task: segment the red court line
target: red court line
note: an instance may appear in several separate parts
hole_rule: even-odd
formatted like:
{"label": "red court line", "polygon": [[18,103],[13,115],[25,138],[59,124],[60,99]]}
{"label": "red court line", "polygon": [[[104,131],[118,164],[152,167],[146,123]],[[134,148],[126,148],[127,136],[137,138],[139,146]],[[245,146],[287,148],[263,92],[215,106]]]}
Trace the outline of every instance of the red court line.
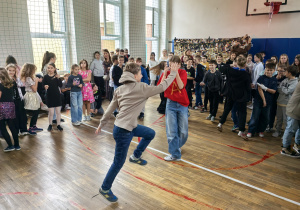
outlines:
{"label": "red court line", "polygon": [[[47,194],[40,193],[36,192],[12,192],[8,193],[0,193],[0,196],[11,195],[39,195],[45,197],[47,197]],[[86,210],[86,209],[77,203],[71,200],[67,201],[73,206],[76,207],[81,210]],[[65,200],[67,199],[63,199],[61,200]]]}
{"label": "red court line", "polygon": [[[215,141],[202,137],[199,136],[189,132],[188,135],[189,135],[199,138],[203,139],[207,141],[213,142],[217,144],[233,148],[234,149],[235,149],[246,152],[260,156],[262,156],[263,158],[264,155],[257,153],[247,150],[240,148],[230,145]],[[166,127],[158,124],[157,124],[159,120],[163,118],[164,117],[166,116],[164,115],[162,116],[150,125],[157,125],[155,126]]]}
{"label": "red court line", "polygon": [[[189,197],[172,191],[158,185],[154,183],[142,178],[132,174],[129,172],[123,169],[120,170],[126,173],[139,180],[158,188],[172,194],[185,199],[199,204],[213,209],[219,210],[221,209],[210,205],[196,200]],[[82,145],[91,152],[99,157],[101,157],[100,155],[93,151],[93,150],[83,143],[83,141],[72,131],[73,134]]]}

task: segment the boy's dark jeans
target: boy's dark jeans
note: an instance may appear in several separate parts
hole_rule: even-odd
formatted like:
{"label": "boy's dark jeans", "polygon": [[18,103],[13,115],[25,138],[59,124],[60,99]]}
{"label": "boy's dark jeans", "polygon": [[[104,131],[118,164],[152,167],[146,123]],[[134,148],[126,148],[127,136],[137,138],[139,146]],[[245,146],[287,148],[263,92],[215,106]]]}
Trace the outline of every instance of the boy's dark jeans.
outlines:
{"label": "boy's dark jeans", "polygon": [[204,92],[204,109],[207,110],[208,98],[208,89],[207,85],[205,85]]}
{"label": "boy's dark jeans", "polygon": [[123,166],[125,162],[129,146],[133,137],[135,136],[138,137],[142,137],[142,139],[133,153],[136,158],[140,158],[142,154],[147,147],[155,136],[155,131],[152,129],[142,125],[137,125],[137,127],[131,131],[126,130],[115,125],[113,131],[113,135],[116,142],[115,150],[115,154],[113,163],[110,168],[103,182],[102,186],[102,190],[108,190],[110,189],[115,178]]}
{"label": "boy's dark jeans", "polygon": [[209,91],[208,89],[207,93],[208,91],[208,97],[210,104],[210,114],[215,117],[216,117],[216,114],[218,110],[219,103],[219,99],[220,95],[219,96],[219,91]]}
{"label": "boy's dark jeans", "polygon": [[267,105],[265,108],[261,103],[257,102],[254,102],[253,107],[252,115],[249,124],[248,133],[252,133],[252,134],[256,133],[263,132],[266,130],[269,120],[270,110],[271,105]]}
{"label": "boy's dark jeans", "polygon": [[219,122],[222,124],[224,124],[229,113],[232,109],[235,103],[238,113],[238,119],[239,125],[238,123],[239,129],[239,130],[243,132],[245,131],[245,127],[247,112],[247,102],[234,102],[232,98],[231,100],[231,97],[227,97],[227,102],[225,106],[224,111],[221,118]]}
{"label": "boy's dark jeans", "polygon": [[188,84],[186,87],[187,94],[189,99],[189,104],[190,102],[189,106],[192,106],[192,91],[190,86]]}

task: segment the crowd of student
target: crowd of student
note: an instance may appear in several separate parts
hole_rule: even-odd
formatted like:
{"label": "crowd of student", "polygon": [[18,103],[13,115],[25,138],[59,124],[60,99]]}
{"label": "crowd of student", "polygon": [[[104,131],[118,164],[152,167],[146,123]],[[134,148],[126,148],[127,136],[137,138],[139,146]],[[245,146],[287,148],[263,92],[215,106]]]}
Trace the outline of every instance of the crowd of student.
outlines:
{"label": "crowd of student", "polygon": [[[293,64],[289,65],[289,60],[286,54],[281,55],[279,59],[274,55],[268,60],[264,59],[264,53],[258,53],[254,55],[254,62],[252,62],[252,55],[241,53],[238,57],[236,52],[232,52],[229,59],[225,63],[222,54],[217,55],[216,60],[207,60],[207,56],[196,53],[192,55],[188,49],[181,58],[181,67],[186,73],[186,82],[183,82],[186,97],[178,96],[177,92],[183,92],[180,83],[170,89],[172,93],[166,98],[166,92],[161,94],[161,102],[157,110],[161,113],[166,114],[167,125],[173,123],[173,119],[166,108],[171,106],[170,98],[184,106],[190,109],[200,110],[201,113],[209,111],[209,115],[205,118],[214,122],[220,105],[224,103],[224,111],[220,118],[217,128],[220,132],[230,111],[234,124],[232,131],[239,130],[238,135],[245,139],[250,138],[257,133],[263,138],[265,131],[272,132],[275,123],[275,130],[272,136],[277,137],[283,135],[283,143],[282,154],[293,156],[299,155],[300,133],[299,126],[297,93],[292,97],[298,83],[300,54],[296,56]],[[7,67],[0,70],[0,105],[0,114],[1,134],[9,146],[3,151],[11,151],[20,148],[18,141],[18,136],[28,135],[35,135],[44,129],[36,127],[40,109],[48,111],[49,126],[47,130],[52,132],[54,123],[59,131],[63,131],[61,124],[61,110],[71,109],[71,120],[74,126],[78,126],[84,121],[88,121],[97,114],[104,114],[101,101],[106,98],[112,102],[114,92],[123,84],[120,80],[123,74],[126,63],[135,63],[140,66],[142,76],[141,81],[151,86],[159,85],[164,78],[164,69],[169,65],[169,61],[174,55],[171,51],[168,55],[166,50],[162,50],[162,55],[157,61],[153,51],[150,56],[147,67],[143,66],[141,58],[132,58],[128,53],[128,49],[116,49],[116,53],[103,49],[101,54],[96,50],[93,60],[89,65],[87,60],[83,59],[77,64],[72,65],[70,74],[65,74],[62,81],[55,66],[56,58],[55,53],[45,52],[43,60],[41,74],[36,74],[37,70],[35,64],[25,63],[21,68],[17,63],[16,59],[12,56],[8,56],[6,61]],[[251,102],[248,108],[253,109],[250,121],[246,123],[247,110],[247,102]],[[15,144],[13,146],[5,125],[11,130]],[[27,113],[31,114],[30,128],[27,128]],[[145,106],[139,114],[138,119],[144,119]],[[296,132],[295,145],[291,149],[291,139]],[[167,134],[171,135],[172,126],[167,126]],[[180,155],[173,153],[172,159],[180,159]],[[118,115],[117,107],[113,112],[114,116]],[[195,92],[195,103],[193,107],[193,92]],[[294,106],[292,110],[288,109],[290,103]],[[283,124],[287,128],[283,132]],[[246,124],[248,124],[248,131],[246,132]]]}

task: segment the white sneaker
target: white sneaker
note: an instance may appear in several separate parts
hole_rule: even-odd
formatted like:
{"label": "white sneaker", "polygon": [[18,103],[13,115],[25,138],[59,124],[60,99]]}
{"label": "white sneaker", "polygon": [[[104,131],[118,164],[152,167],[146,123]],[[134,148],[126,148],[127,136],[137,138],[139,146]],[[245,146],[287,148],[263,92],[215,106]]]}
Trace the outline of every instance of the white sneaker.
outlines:
{"label": "white sneaker", "polygon": [[91,119],[90,115],[87,115],[86,118],[87,121],[91,121]]}
{"label": "white sneaker", "polygon": [[282,134],[281,133],[277,131],[273,133],[272,136],[274,137],[278,137]]}
{"label": "white sneaker", "polygon": [[82,119],[83,121],[87,121],[87,116],[83,115]]}
{"label": "white sneaker", "polygon": [[220,122],[217,127],[217,128],[221,133],[222,131],[222,124]]}
{"label": "white sneaker", "polygon": [[209,120],[213,117],[212,116],[210,113],[209,116],[205,118],[208,120]]}
{"label": "white sneaker", "polygon": [[259,135],[259,137],[263,138],[264,137],[264,133],[262,132],[260,132]]}
{"label": "white sneaker", "polygon": [[247,133],[247,137],[250,138],[252,137],[252,133]]}
{"label": "white sneaker", "polygon": [[20,131],[19,136],[22,136],[29,135],[29,132],[21,132]]}
{"label": "white sneaker", "polygon": [[164,156],[164,160],[169,161],[181,161],[181,159],[178,159],[171,156],[173,155],[169,155],[165,157]]}
{"label": "white sneaker", "polygon": [[76,123],[71,123],[76,126],[80,126],[81,123],[79,122],[74,122]]}
{"label": "white sneaker", "polygon": [[67,105],[66,103],[65,109],[70,110],[71,108],[68,103]]}
{"label": "white sneaker", "polygon": [[214,122],[215,118],[213,115],[210,120],[212,121],[210,122]]}
{"label": "white sneaker", "polygon": [[253,104],[252,104],[248,106],[247,107],[247,108],[252,110],[253,108]]}
{"label": "white sneaker", "polygon": [[44,104],[41,106],[41,110],[48,111],[48,108],[46,104]]}

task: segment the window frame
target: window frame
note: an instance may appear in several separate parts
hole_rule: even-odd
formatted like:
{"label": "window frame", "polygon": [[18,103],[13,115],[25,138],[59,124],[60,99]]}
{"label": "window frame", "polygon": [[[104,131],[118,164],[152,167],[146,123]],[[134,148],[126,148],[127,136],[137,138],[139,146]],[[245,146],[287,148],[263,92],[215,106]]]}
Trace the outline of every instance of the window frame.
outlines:
{"label": "window frame", "polygon": [[[121,48],[122,44],[122,34],[123,26],[122,17],[123,13],[122,0],[115,1],[113,0],[99,0],[99,4],[102,3],[103,3],[103,7],[104,29],[104,36],[101,36],[101,40],[112,40],[119,41],[119,48]],[[107,28],[106,11],[106,4],[110,4],[119,8],[119,23],[120,27],[119,32],[120,30],[120,35],[110,34],[107,33]],[[99,13],[99,20],[101,17],[101,15]],[[100,24],[101,24],[101,20],[100,19]],[[100,10],[99,11],[100,13]]]}
{"label": "window frame", "polygon": [[[52,5],[51,7],[52,0],[48,0],[49,19],[50,25],[50,33],[32,32],[30,32],[31,36],[31,39],[35,38],[54,39],[63,39],[65,44],[64,45],[66,46],[62,47],[62,55],[63,61],[62,61],[64,69],[59,69],[63,71],[68,71],[68,70],[70,67],[70,54],[68,34],[68,24],[69,24],[66,18],[67,9],[66,6],[66,0],[60,0],[63,2],[64,20],[64,24],[65,32],[57,31],[54,30],[53,18],[52,13]],[[29,10],[29,7],[26,9]]]}

